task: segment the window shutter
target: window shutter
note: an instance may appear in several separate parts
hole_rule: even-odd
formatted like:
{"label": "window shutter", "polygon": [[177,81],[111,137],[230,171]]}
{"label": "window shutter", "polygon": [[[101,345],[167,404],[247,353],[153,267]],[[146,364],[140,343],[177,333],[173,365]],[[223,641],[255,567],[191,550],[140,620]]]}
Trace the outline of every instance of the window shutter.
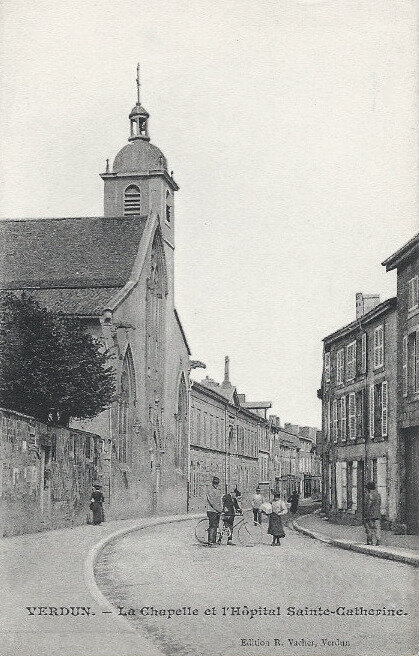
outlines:
{"label": "window shutter", "polygon": [[383,326],[378,326],[374,331],[374,368],[381,367],[384,363],[384,331]]}
{"label": "window shutter", "polygon": [[338,418],[337,405],[337,401],[335,398],[333,401],[333,441],[337,443],[338,433]]}
{"label": "window shutter", "polygon": [[346,410],[346,396],[342,396],[341,399],[341,436],[343,441],[346,441],[347,437],[347,431]]}
{"label": "window shutter", "polygon": [[352,501],[352,510],[356,511],[357,509],[357,461],[353,461],[352,466],[352,491],[351,495]]}
{"label": "window shutter", "polygon": [[342,499],[342,507],[343,509],[347,509],[347,462],[342,460],[341,465],[341,477]]}
{"label": "window shutter", "polygon": [[374,439],[374,432],[375,428],[374,423],[374,415],[375,411],[374,404],[374,385],[370,385],[369,392],[369,435],[371,439]]}
{"label": "window shutter", "polygon": [[417,392],[419,391],[419,330],[416,330],[415,338],[414,343],[414,391]]}
{"label": "window shutter", "polygon": [[402,351],[402,393],[405,398],[408,394],[408,336],[404,334],[403,338]]}
{"label": "window shutter", "polygon": [[338,461],[337,463],[336,461],[336,494],[337,510],[342,509],[343,506],[342,501],[342,463]]}
{"label": "window shutter", "polygon": [[354,440],[356,436],[356,412],[355,397],[355,393],[350,393],[348,397],[348,408],[349,430],[349,439]]}
{"label": "window shutter", "polygon": [[388,385],[387,381],[382,381],[381,400],[381,413],[382,435],[384,437],[386,437],[388,433]]}
{"label": "window shutter", "polygon": [[362,373],[366,373],[367,369],[367,334],[363,332],[362,336],[361,349],[361,371]]}
{"label": "window shutter", "polygon": [[386,456],[381,457],[377,458],[377,478],[376,482],[377,486],[377,490],[381,497],[381,514],[386,514],[387,508],[387,460]]}
{"label": "window shutter", "polygon": [[330,382],[330,352],[328,352],[324,354],[324,366],[325,382]]}

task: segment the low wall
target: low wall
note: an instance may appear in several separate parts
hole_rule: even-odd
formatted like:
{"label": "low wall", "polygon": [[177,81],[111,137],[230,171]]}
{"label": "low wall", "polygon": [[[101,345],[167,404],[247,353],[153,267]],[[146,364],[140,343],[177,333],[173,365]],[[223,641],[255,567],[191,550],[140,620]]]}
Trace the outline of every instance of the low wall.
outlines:
{"label": "low wall", "polygon": [[93,480],[97,479],[101,469],[102,439],[96,435],[78,430],[47,425],[25,415],[5,409],[0,409],[0,529],[3,536],[15,535],[86,523]]}

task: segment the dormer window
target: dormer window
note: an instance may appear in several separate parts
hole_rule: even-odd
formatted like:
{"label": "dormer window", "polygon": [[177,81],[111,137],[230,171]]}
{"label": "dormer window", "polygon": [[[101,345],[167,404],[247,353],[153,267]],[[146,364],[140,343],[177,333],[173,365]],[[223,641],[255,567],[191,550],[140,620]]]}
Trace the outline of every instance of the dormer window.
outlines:
{"label": "dormer window", "polygon": [[130,185],[125,189],[124,198],[124,215],[136,215],[141,213],[141,193],[139,188],[135,185]]}

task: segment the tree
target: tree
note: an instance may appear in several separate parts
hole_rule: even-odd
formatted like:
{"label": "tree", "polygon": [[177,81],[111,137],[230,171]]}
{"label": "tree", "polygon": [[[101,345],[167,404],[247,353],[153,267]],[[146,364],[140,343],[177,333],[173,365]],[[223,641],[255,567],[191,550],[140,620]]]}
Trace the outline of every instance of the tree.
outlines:
{"label": "tree", "polygon": [[80,320],[54,314],[41,306],[27,295],[17,296],[11,292],[0,295],[0,405],[33,416],[44,422],[50,421],[62,425],[68,425],[70,419],[91,419],[109,406],[115,393],[114,372],[109,363],[109,354],[103,351],[101,342],[86,332]]}

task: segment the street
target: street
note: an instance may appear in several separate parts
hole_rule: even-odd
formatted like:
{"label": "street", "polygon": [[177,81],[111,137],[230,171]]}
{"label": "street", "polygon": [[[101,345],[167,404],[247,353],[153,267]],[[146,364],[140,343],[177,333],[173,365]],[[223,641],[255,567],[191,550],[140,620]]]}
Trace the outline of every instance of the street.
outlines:
{"label": "street", "polygon": [[[252,548],[222,546],[212,549],[197,544],[194,537],[195,521],[163,525],[129,534],[109,544],[101,554],[95,570],[97,583],[104,594],[134,626],[151,639],[169,656],[230,656],[281,655],[286,656],[325,655],[407,656],[415,653],[413,629],[415,569],[409,566],[331,547],[287,529],[280,547],[271,547],[264,523],[264,543]],[[398,616],[385,615],[386,609],[398,610]],[[371,608],[380,611],[364,616]]]}

